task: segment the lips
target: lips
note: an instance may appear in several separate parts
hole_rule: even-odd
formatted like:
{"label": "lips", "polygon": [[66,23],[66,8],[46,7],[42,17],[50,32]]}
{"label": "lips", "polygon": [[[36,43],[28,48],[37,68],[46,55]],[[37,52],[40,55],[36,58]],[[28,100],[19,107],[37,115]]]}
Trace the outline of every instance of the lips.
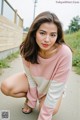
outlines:
{"label": "lips", "polygon": [[44,48],[45,47],[48,47],[50,45],[46,44],[42,44]]}

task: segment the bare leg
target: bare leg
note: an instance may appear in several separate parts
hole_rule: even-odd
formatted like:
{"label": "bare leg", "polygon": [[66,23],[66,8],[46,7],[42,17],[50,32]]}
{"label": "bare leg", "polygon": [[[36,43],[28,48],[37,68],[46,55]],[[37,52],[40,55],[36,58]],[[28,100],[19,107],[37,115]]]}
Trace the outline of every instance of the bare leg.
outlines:
{"label": "bare leg", "polygon": [[[53,115],[55,115],[58,111],[61,103],[62,97],[62,95],[59,99],[53,112]],[[44,102],[46,96],[45,96],[40,99],[39,110],[39,112]]]}
{"label": "bare leg", "polygon": [[[27,99],[26,97],[27,93],[29,87],[27,78],[25,74],[23,73],[19,73],[17,74],[16,74],[8,78],[2,82],[1,86],[1,90],[5,95],[14,97],[18,98],[25,97]],[[27,102],[22,110],[24,112],[28,112],[32,110],[31,108],[27,106]]]}
{"label": "bare leg", "polygon": [[27,78],[24,73],[19,73],[17,74],[16,74],[8,78],[2,82],[1,86],[1,90],[5,95],[19,98],[20,97],[26,97],[26,94],[28,90],[29,85],[28,87],[28,82]]}

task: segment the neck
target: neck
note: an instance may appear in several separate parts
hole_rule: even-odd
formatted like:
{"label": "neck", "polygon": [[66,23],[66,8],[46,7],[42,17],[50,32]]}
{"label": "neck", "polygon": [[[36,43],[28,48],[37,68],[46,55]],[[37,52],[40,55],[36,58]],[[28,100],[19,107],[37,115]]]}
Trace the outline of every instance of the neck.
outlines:
{"label": "neck", "polygon": [[52,50],[44,51],[40,51],[39,54],[41,57],[47,59],[45,58],[49,58],[55,54],[57,53],[55,52],[57,52],[60,45],[56,45],[56,46],[51,49]]}

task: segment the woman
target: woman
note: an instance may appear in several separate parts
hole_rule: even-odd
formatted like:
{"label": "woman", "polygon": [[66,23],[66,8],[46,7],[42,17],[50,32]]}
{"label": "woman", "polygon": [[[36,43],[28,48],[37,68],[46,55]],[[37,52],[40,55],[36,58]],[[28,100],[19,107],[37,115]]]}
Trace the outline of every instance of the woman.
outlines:
{"label": "woman", "polygon": [[34,20],[30,28],[26,38],[22,43],[20,46],[20,54],[21,54],[25,72],[19,73],[7,79],[2,83],[1,88],[2,92],[6,95],[15,97],[19,98],[20,97],[26,97],[26,99],[24,107],[22,110],[22,112],[27,114],[31,113],[35,107],[38,99],[39,101],[39,108],[40,112],[38,118],[38,120],[50,120],[52,119],[52,115],[56,114],[58,112],[62,97],[64,93],[64,89],[71,69],[72,63],[72,54],[70,49],[66,44],[63,37],[63,32],[61,24],[57,16],[53,13],[47,11],[39,14]]}

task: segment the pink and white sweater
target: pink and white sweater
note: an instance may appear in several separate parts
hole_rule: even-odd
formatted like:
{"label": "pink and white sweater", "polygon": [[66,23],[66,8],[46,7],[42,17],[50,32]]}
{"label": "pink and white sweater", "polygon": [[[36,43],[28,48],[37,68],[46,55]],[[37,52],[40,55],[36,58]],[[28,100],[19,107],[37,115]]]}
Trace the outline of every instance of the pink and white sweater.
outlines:
{"label": "pink and white sweater", "polygon": [[32,63],[25,61],[23,58],[23,64],[25,69],[25,73],[28,79],[29,85],[30,86],[27,94],[28,100],[29,98],[28,104],[30,107],[35,108],[37,100],[38,99],[39,99],[45,95],[46,95],[46,97],[43,104],[38,117],[38,120],[51,120],[52,118],[53,112],[57,102],[60,97],[64,91],[64,88],[69,75],[70,69],[71,71],[72,61],[72,53],[69,47],[65,45],[62,45],[62,46],[58,52],[54,55],[51,57],[47,59],[41,58],[39,55],[38,58],[39,64],[30,64]]}

